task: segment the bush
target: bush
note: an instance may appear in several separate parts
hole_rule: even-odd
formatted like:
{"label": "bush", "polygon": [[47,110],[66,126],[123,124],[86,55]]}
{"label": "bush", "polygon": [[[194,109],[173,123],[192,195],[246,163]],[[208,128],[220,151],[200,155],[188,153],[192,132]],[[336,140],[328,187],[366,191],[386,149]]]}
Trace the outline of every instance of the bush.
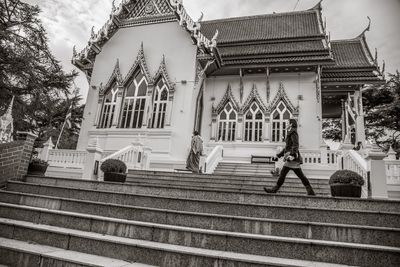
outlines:
{"label": "bush", "polygon": [[30,162],[30,163],[35,164],[49,165],[47,162],[47,161],[42,160],[38,158],[32,158]]}
{"label": "bush", "polygon": [[115,173],[126,173],[127,168],[126,164],[122,161],[117,159],[107,159],[107,160],[103,162],[100,168],[104,173],[114,172]]}
{"label": "bush", "polygon": [[329,182],[330,186],[332,184],[350,184],[360,186],[364,185],[364,179],[358,173],[348,170],[339,170],[337,171],[331,175]]}

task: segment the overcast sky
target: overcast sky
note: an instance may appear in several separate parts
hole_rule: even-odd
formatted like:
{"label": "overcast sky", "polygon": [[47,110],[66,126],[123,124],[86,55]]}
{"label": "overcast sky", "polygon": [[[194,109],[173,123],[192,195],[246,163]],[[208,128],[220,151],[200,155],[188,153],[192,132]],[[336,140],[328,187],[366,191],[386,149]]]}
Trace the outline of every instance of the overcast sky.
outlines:
{"label": "overcast sky", "polygon": [[[331,32],[331,40],[353,38],[359,35],[368,25],[367,15],[372,19],[371,29],[366,35],[373,56],[375,48],[378,48],[378,60],[381,65],[382,60],[386,60],[386,71],[393,73],[396,69],[400,69],[400,0],[323,0],[322,5],[323,9],[322,13],[327,21],[327,30]],[[105,23],[109,16],[111,10],[112,0],[22,0],[25,2],[39,5],[42,11],[40,16],[47,31],[50,42],[50,46],[54,55],[62,62],[64,69],[68,71],[75,68],[70,62],[72,55],[72,49],[75,44],[78,52],[84,48],[88,41],[90,36],[91,27],[94,26],[96,31]],[[313,7],[320,0],[184,0],[184,6],[193,19],[197,20],[203,11],[205,20],[230,17],[264,14],[269,14],[275,12],[284,12],[307,9]],[[79,70],[80,74],[75,83],[81,88],[81,94],[86,98],[88,84],[84,75]],[[115,0],[117,5],[121,0]]]}

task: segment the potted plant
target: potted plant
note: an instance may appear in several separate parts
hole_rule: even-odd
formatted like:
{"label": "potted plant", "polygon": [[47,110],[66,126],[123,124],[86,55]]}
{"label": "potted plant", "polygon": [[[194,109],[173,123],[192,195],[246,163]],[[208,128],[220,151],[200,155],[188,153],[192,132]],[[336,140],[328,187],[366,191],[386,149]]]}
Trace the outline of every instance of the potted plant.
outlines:
{"label": "potted plant", "polygon": [[102,164],[100,168],[104,173],[104,181],[117,182],[121,182],[121,183],[125,182],[126,178],[126,172],[127,168],[126,164],[122,161],[117,159],[106,159]]}
{"label": "potted plant", "polygon": [[361,189],[364,184],[364,179],[358,173],[348,170],[339,170],[331,175],[329,182],[331,190],[331,196],[350,197],[361,197]]}
{"label": "potted plant", "polygon": [[45,161],[38,158],[33,158],[30,162],[28,166],[28,174],[35,175],[44,175],[46,172],[47,168],[49,164]]}

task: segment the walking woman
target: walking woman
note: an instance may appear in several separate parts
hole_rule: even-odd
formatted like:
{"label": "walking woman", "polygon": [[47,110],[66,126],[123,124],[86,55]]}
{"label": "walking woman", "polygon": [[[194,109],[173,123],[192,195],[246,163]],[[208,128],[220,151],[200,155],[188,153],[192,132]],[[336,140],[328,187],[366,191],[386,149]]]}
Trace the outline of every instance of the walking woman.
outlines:
{"label": "walking woman", "polygon": [[201,171],[199,167],[200,157],[203,153],[203,141],[201,137],[197,131],[194,131],[194,134],[191,141],[191,148],[186,163],[186,168],[191,171],[195,173],[201,173]]}
{"label": "walking woman", "polygon": [[299,151],[299,139],[297,131],[297,121],[294,119],[290,119],[289,124],[287,136],[285,141],[286,145],[284,149],[279,153],[277,155],[278,159],[283,156],[285,162],[283,167],[280,173],[279,178],[276,185],[270,189],[265,187],[264,186],[264,190],[268,193],[276,193],[283,184],[285,180],[287,174],[291,169],[299,177],[305,187],[307,191],[307,195],[315,195],[315,194],[308,180],[300,168],[300,164],[302,164],[302,160]]}

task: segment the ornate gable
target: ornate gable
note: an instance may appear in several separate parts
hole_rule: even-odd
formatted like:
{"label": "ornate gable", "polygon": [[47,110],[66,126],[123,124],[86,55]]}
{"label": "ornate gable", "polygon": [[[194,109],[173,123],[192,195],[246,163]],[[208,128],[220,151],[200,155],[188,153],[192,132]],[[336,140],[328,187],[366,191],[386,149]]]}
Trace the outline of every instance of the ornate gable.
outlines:
{"label": "ornate gable", "polygon": [[165,58],[164,54],[162,60],[162,61],[157,72],[154,76],[153,81],[156,82],[161,77],[163,77],[171,93],[172,92],[175,90],[175,83],[171,82],[166,67]]}
{"label": "ornate gable", "polygon": [[151,76],[146,63],[144,54],[143,43],[142,44],[136,59],[125,78],[123,81],[123,85],[127,85],[126,84],[134,73],[139,67],[141,69],[149,85],[153,84],[154,82],[152,76]]}
{"label": "ornate gable", "polygon": [[266,115],[268,111],[268,109],[261,100],[261,98],[259,94],[255,84],[254,83],[251,91],[248,97],[245,102],[241,108],[241,113],[245,113],[250,107],[253,102],[256,102],[264,114]]}
{"label": "ornate gable", "polygon": [[106,91],[110,89],[114,82],[119,86],[121,85],[123,81],[122,76],[120,70],[119,64],[119,60],[117,59],[114,69],[106,85],[104,86],[100,86],[99,94],[102,95],[104,95]]}
{"label": "ornate gable", "polygon": [[288,97],[284,88],[283,82],[281,80],[280,84],[279,89],[274,99],[271,103],[269,107],[270,110],[274,110],[277,106],[281,100],[283,101],[289,110],[293,113],[297,113],[298,111],[298,107],[295,107],[292,103]]}
{"label": "ornate gable", "polygon": [[134,2],[130,2],[132,3],[126,7],[130,10],[132,10],[130,12],[126,17],[127,19],[131,19],[150,18],[155,16],[174,15],[174,12],[168,1],[162,0],[141,0]]}
{"label": "ornate gable", "polygon": [[227,103],[230,102],[235,110],[238,111],[240,111],[239,105],[235,98],[234,98],[230,84],[229,83],[226,91],[225,94],[220,102],[216,108],[212,107],[212,113],[215,115],[219,114],[224,108]]}

